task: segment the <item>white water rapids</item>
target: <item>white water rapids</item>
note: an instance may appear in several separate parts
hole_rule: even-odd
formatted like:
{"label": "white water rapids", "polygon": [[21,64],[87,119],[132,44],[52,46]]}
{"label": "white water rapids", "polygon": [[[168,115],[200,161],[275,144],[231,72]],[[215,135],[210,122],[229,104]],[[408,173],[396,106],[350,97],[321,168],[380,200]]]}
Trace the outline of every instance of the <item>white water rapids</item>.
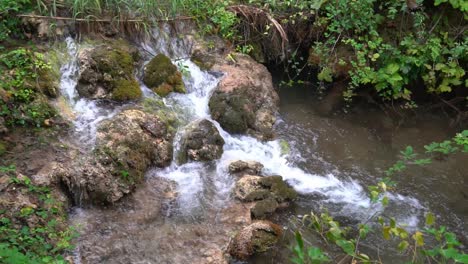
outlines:
{"label": "white water rapids", "polygon": [[[206,205],[222,207],[224,200],[231,199],[230,194],[235,180],[227,171],[229,163],[235,160],[254,160],[264,164],[264,175],[280,175],[301,194],[318,194],[323,197],[322,204],[340,204],[340,214],[345,214],[360,221],[365,221],[376,212],[385,210],[378,205],[371,203],[366,191],[357,180],[338,178],[336,172],[331,172],[321,175],[311,173],[296,165],[295,159],[307,160],[307,157],[301,157],[300,153],[294,156],[282,153],[280,139],[267,142],[262,142],[248,136],[232,135],[223,130],[217,122],[211,119],[208,106],[210,96],[220,79],[211,73],[200,70],[194,63],[186,59],[177,59],[187,57],[184,50],[175,50],[169,51],[168,45],[158,43],[152,46],[148,44],[141,44],[142,48],[152,54],[160,52],[171,55],[177,65],[183,65],[188,74],[184,79],[188,94],[172,94],[163,100],[168,107],[176,107],[183,110],[187,118],[191,121],[205,118],[211,120],[215,124],[225,141],[224,152],[221,158],[217,161],[208,163],[192,162],[182,165],[177,165],[175,161],[168,167],[164,169],[153,168],[147,173],[147,177],[161,176],[176,181],[178,185],[178,204],[180,212],[187,214],[194,214]],[[124,107],[111,104],[103,104],[98,100],[91,100],[80,98],[75,90],[79,68],[77,58],[78,46],[72,38],[66,38],[69,60],[62,68],[61,87],[62,95],[73,110],[74,116],[73,122],[79,142],[93,145],[97,125],[103,120],[110,118],[120,111]],[[391,200],[390,207],[385,209],[395,211],[398,206],[398,220],[412,227],[417,227],[419,216],[423,213],[424,209],[416,199],[396,194],[389,194]],[[147,97],[158,97],[142,84],[143,95]],[[175,139],[176,151],[178,146],[177,141],[184,130],[182,126]]]}

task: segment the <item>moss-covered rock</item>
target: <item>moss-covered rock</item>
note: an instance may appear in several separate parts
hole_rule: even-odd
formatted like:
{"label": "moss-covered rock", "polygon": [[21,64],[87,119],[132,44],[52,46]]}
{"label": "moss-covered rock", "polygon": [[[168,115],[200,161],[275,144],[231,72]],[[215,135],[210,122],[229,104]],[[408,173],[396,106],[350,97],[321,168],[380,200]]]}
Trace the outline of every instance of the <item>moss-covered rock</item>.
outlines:
{"label": "moss-covered rock", "polygon": [[237,259],[242,260],[247,260],[248,258],[256,253],[265,252],[277,243],[282,233],[281,227],[271,222],[267,221],[257,221],[242,229],[231,241],[228,247],[228,251],[230,255]]}
{"label": "moss-covered rock", "polygon": [[261,219],[265,217],[265,216],[274,212],[275,212],[279,205],[276,199],[270,198],[269,199],[261,200],[255,203],[255,205],[250,209],[252,218],[257,219]]}
{"label": "moss-covered rock", "polygon": [[133,79],[128,80],[124,79],[124,80],[117,81],[115,84],[115,88],[112,93],[112,99],[116,100],[117,101],[121,101],[136,100],[142,97],[142,92],[140,88],[139,83],[135,80],[131,80]]}
{"label": "moss-covered rock", "polygon": [[213,70],[226,73],[223,79],[219,82],[218,86],[210,99],[209,105],[211,114],[214,119],[219,122],[222,127],[231,133],[249,134],[262,140],[270,140],[274,137],[273,126],[276,120],[275,114],[278,110],[279,97],[273,86],[272,78],[266,67],[256,62],[248,56],[236,53],[233,59],[222,62],[218,62],[213,66]]}
{"label": "moss-covered rock", "polygon": [[139,58],[138,53],[129,44],[122,40],[118,40],[113,42],[99,45],[91,48],[86,48],[80,51],[78,56],[80,67],[80,73],[77,86],[77,90],[80,96],[95,99],[111,99],[120,101],[129,100],[134,100],[140,98],[142,94],[139,90],[138,83],[134,76],[134,67],[137,59]]}
{"label": "moss-covered rock", "polygon": [[215,92],[210,99],[209,105],[213,118],[219,122],[226,131],[239,134],[246,133],[248,129],[254,125],[255,120],[255,116],[252,102],[251,102],[246,93],[239,91],[235,93],[228,93],[220,91],[215,91]]}
{"label": "moss-covered rock", "polygon": [[204,71],[211,70],[214,65],[216,61],[216,57],[208,53],[205,53],[200,50],[195,50],[192,55],[191,57],[191,61],[197,65],[201,70],[206,70]]}
{"label": "moss-covered rock", "polygon": [[297,197],[297,192],[284,181],[281,176],[270,176],[264,177],[258,176],[246,175],[237,181],[234,191],[235,197],[243,202],[257,202],[251,209],[252,218],[263,218],[267,214],[273,213],[278,208],[280,203],[293,200]]}
{"label": "moss-covered rock", "polygon": [[133,190],[137,185],[143,181],[145,173],[150,166],[163,167],[167,166],[172,162],[173,148],[172,144],[173,134],[168,129],[167,124],[155,116],[136,109],[127,109],[113,118],[102,122],[98,128],[96,142],[96,146],[92,155],[80,160],[60,173],[60,177],[74,195],[78,202],[84,202],[98,204],[114,203]]}
{"label": "moss-covered rock", "polygon": [[36,84],[38,90],[49,97],[55,98],[58,96],[59,88],[59,76],[57,76],[51,69],[43,68],[45,69],[41,69],[38,73],[38,76]]}
{"label": "moss-covered rock", "polygon": [[205,119],[197,121],[189,125],[181,141],[181,147],[179,156],[179,160],[181,163],[185,163],[189,160],[200,161],[209,161],[219,159],[222,155],[225,142],[215,125],[211,122]]}
{"label": "moss-covered rock", "polygon": [[143,82],[152,90],[159,95],[163,97],[167,96],[170,92],[186,93],[186,89],[182,78],[182,74],[178,70],[176,66],[171,62],[170,58],[162,54],[158,54],[145,66]]}

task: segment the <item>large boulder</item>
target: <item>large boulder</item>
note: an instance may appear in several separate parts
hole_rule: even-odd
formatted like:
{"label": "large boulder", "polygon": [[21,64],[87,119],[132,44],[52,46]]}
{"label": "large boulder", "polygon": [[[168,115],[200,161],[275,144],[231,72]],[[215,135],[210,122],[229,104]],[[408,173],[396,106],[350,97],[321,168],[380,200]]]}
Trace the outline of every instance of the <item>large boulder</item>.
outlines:
{"label": "large boulder", "polygon": [[256,253],[265,252],[277,243],[282,232],[281,227],[271,222],[267,221],[257,221],[242,229],[231,241],[228,247],[228,251],[230,255],[237,259],[242,260],[247,260],[251,256]]}
{"label": "large boulder", "polygon": [[272,78],[266,67],[256,62],[247,55],[235,54],[235,62],[231,61],[222,63],[215,64],[212,69],[216,71],[220,71],[225,73],[224,77],[220,82],[210,99],[209,105],[212,117],[227,131],[231,133],[244,134],[248,134],[256,137],[262,140],[268,140],[274,138],[273,127],[276,120],[275,114],[278,110],[279,98],[273,86]]}
{"label": "large boulder", "polygon": [[104,44],[90,48],[86,48],[79,51],[78,56],[78,60],[80,67],[78,82],[76,88],[80,96],[93,99],[110,99],[120,101],[135,100],[141,98],[142,92],[134,75],[134,66],[139,57],[139,52],[123,41],[117,41],[116,43]]}
{"label": "large boulder", "polygon": [[234,194],[236,198],[243,202],[255,202],[253,206],[249,209],[253,218],[260,219],[274,212],[286,202],[293,200],[297,197],[297,192],[284,181],[281,176],[268,176],[266,177],[250,175],[246,175],[238,180],[235,185]]}
{"label": "large boulder", "polygon": [[168,57],[163,54],[158,54],[145,66],[144,71],[144,75],[143,82],[152,90],[159,95],[163,97],[167,96],[170,92],[186,93],[186,89],[183,81],[181,72],[177,68],[171,61],[169,57]]}
{"label": "large boulder", "polygon": [[168,130],[167,125],[156,116],[151,115],[139,110],[131,109],[122,112],[113,118],[102,122],[98,129],[96,145],[92,155],[76,161],[61,172],[62,179],[74,195],[77,203],[87,202],[96,203],[113,203],[132,191],[138,183],[142,181],[147,170],[150,166],[164,167],[169,165],[172,161],[173,149],[172,143],[173,135]]}
{"label": "large boulder", "polygon": [[225,142],[215,125],[211,122],[205,119],[197,121],[189,125],[182,139],[180,154],[180,162],[184,163],[188,160],[201,161],[209,161],[219,159],[222,155]]}

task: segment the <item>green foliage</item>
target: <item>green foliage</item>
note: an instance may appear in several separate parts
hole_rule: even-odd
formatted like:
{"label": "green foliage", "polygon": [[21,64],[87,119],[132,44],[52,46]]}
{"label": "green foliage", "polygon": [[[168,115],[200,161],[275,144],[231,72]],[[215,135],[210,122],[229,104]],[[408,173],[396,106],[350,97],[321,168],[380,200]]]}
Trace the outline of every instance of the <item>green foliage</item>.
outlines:
{"label": "green foliage", "polygon": [[0,42],[4,41],[10,37],[14,36],[19,37],[21,33],[19,25],[20,25],[21,19],[15,16],[19,13],[22,13],[30,10],[33,6],[31,0],[0,0]]}
{"label": "green foliage", "polygon": [[0,55],[0,116],[4,117],[9,126],[20,125],[33,125],[39,127],[43,125],[45,120],[52,117],[56,114],[54,109],[48,104],[39,84],[45,72],[51,71],[51,66],[46,62],[43,54],[37,53],[25,48],[19,48]]}
{"label": "green foliage", "polygon": [[14,166],[7,167],[0,167],[0,173],[5,173],[11,177],[11,183],[14,187],[14,190],[30,197],[34,197],[36,206],[22,205],[21,209],[13,208],[7,208],[4,210],[0,210],[0,262],[5,263],[67,263],[60,254],[73,248],[70,241],[77,235],[73,228],[64,226],[66,222],[63,218],[64,213],[61,203],[54,199],[50,190],[46,187],[42,187],[34,185],[29,178],[23,176],[22,178],[16,178],[16,170]]}
{"label": "green foliage", "polygon": [[[413,90],[413,84],[422,79],[428,93],[438,94],[451,92],[456,87],[467,86],[464,82],[465,70],[463,66],[467,59],[467,36],[454,35],[450,33],[448,21],[442,19],[443,14],[427,14],[422,9],[411,15],[412,23],[400,21],[407,10],[405,1],[383,1],[373,0],[351,1],[340,0],[327,2],[319,13],[320,17],[315,20],[314,26],[325,28],[324,37],[312,45],[309,61],[322,69],[318,77],[320,81],[329,80],[331,74],[336,75],[340,74],[339,68],[347,65],[351,66],[347,72],[350,78],[348,90],[344,92],[345,99],[351,100],[356,94],[358,89],[372,86],[380,97],[387,100],[401,99],[411,101]],[[450,1],[453,7],[462,10],[467,1],[459,1]],[[395,23],[401,25],[399,31],[387,27]],[[435,1],[436,6],[443,1]],[[335,57],[342,59],[339,63]]]}
{"label": "green foliage", "polygon": [[320,248],[316,247],[306,247],[303,240],[302,235],[297,231],[295,235],[297,245],[292,248],[293,254],[294,252],[295,257],[291,259],[292,262],[298,264],[316,264],[327,263],[331,260],[324,254]]}

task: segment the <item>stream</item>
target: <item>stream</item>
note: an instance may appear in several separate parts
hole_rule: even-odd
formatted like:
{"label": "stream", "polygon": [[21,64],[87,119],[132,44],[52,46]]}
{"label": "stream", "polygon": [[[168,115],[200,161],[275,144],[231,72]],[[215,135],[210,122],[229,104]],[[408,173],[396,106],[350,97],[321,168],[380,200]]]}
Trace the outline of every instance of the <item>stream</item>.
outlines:
{"label": "stream", "polygon": [[[402,125],[392,122],[379,109],[357,108],[348,114],[322,115],[316,106],[320,104],[316,94],[304,88],[283,88],[279,90],[281,101],[279,120],[276,126],[278,137],[275,141],[262,142],[248,136],[230,135],[209,117],[208,100],[223,74],[202,71],[187,58],[181,43],[173,42],[142,43],[140,48],[149,54],[164,53],[172,57],[177,65],[183,65],[188,74],[184,78],[188,94],[172,94],[162,100],[166,106],[182,113],[186,123],[205,118],[213,122],[226,142],[221,160],[205,163],[195,162],[179,165],[174,161],[169,167],[163,169],[155,168],[148,171],[145,182],[133,195],[111,208],[75,207],[69,221],[78,227],[80,234],[74,254],[76,263],[210,263],[239,225],[235,219],[239,213],[230,194],[236,180],[226,169],[232,160],[255,160],[263,163],[265,175],[280,175],[301,194],[293,206],[274,216],[274,221],[283,225],[286,231],[277,249],[254,257],[248,263],[287,263],[291,253],[288,248],[297,224],[292,218],[326,207],[332,215],[353,223],[363,223],[376,214],[392,215],[411,230],[421,227],[426,211],[433,211],[440,222],[448,226],[462,236],[467,236],[467,171],[462,156],[456,156],[445,162],[437,162],[418,172],[409,170],[409,175],[401,179],[397,192],[389,194],[390,204],[385,208],[370,202],[365,186],[382,177],[383,171],[396,161],[398,152],[408,144],[420,149],[424,144],[451,137],[456,130],[450,129],[443,119],[428,115]],[[126,106],[79,98],[75,90],[78,67],[76,60],[78,45],[71,37],[66,39],[70,60],[61,68],[61,93],[73,112],[76,142],[92,148],[98,123],[115,115]],[[376,255],[395,263],[394,252],[376,248],[377,238],[370,238],[365,248]],[[141,88],[145,97],[157,97],[142,83]],[[182,125],[175,138],[175,152],[184,129]],[[304,231],[308,242],[319,243],[313,236]],[[284,142],[288,142],[289,151],[284,151]],[[177,183],[172,188],[168,181]],[[163,195],[160,190],[166,187]]]}

